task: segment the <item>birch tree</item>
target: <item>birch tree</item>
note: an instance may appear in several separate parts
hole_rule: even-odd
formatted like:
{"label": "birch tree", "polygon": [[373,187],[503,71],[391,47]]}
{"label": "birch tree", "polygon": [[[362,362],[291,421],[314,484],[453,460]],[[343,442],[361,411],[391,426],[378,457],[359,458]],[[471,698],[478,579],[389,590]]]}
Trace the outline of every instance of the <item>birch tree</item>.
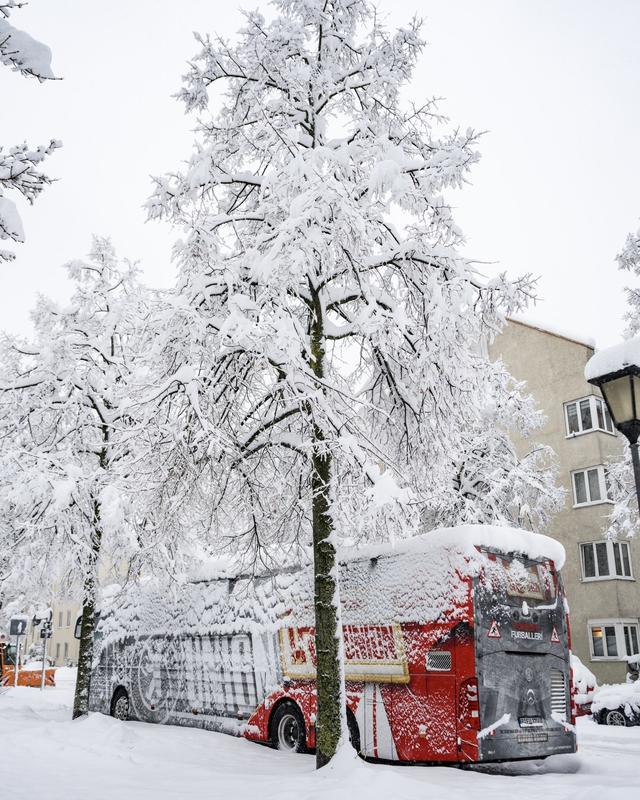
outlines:
{"label": "birch tree", "polygon": [[[188,112],[197,113],[197,139],[186,167],[157,180],[148,208],[151,219],[167,219],[185,233],[175,250],[180,276],[177,293],[164,318],[158,414],[166,433],[157,450],[191,465],[192,485],[207,486],[213,510],[210,524],[250,559],[268,561],[273,546],[280,557],[311,548],[314,562],[317,671],[316,757],[319,768],[333,758],[345,726],[336,550],[340,541],[411,536],[421,528],[425,516],[442,508],[439,495],[452,492],[470,431],[480,431],[484,420],[478,399],[497,392],[492,401],[505,403],[509,375],[483,355],[479,343],[498,333],[506,314],[518,309],[533,292],[531,278],[485,277],[460,251],[463,239],[444,193],[461,188],[479,157],[477,133],[449,126],[429,98],[413,104],[403,100],[423,44],[418,21],[392,33],[386,30],[365,0],[275,0],[274,20],[249,11],[235,43],[202,35],[179,95]],[[504,463],[504,450],[495,446],[485,452],[488,461]],[[525,468],[514,480],[524,492]]]}
{"label": "birch tree", "polygon": [[114,565],[121,570],[143,547],[136,509],[145,490],[136,483],[134,439],[135,423],[131,401],[131,376],[145,310],[133,267],[118,261],[109,240],[95,239],[88,261],[75,261],[66,268],[75,288],[70,304],[62,306],[42,297],[33,315],[35,333],[32,343],[8,336],[3,338],[0,359],[0,546],[3,558],[0,568],[0,593],[10,597],[17,589],[33,588],[35,596],[46,597],[62,587],[82,597],[83,604],[74,718],[86,713],[90,683],[96,594],[100,570],[105,579]]}
{"label": "birch tree", "polygon": [[[25,240],[23,225],[15,203],[5,195],[7,191],[13,191],[23,196],[31,204],[52,180],[41,169],[41,162],[62,144],[53,138],[48,144],[33,148],[23,144],[4,149],[0,145],[0,239],[21,242]],[[48,46],[32,38],[29,34],[14,27],[8,20],[11,11],[27,4],[16,0],[3,0],[0,4],[0,63],[27,77],[32,77],[41,82],[56,79],[51,67],[51,51]],[[14,253],[0,248],[0,262],[15,259]]]}

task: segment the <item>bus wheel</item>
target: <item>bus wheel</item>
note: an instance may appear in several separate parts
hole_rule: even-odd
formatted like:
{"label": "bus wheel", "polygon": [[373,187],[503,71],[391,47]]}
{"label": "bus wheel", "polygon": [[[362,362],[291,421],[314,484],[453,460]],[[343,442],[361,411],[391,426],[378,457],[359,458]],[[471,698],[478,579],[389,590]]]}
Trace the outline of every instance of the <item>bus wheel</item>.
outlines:
{"label": "bus wheel", "polygon": [[349,710],[347,710],[347,723],[349,735],[349,741],[358,754],[361,748],[360,736],[358,724],[353,713]]}
{"label": "bus wheel", "polygon": [[111,705],[111,716],[119,720],[124,721],[129,720],[129,700],[127,692],[124,688],[120,687],[115,691]]}
{"label": "bus wheel", "polygon": [[626,726],[627,722],[626,718],[623,712],[617,709],[607,711],[605,717],[605,724],[612,726]]}
{"label": "bus wheel", "polygon": [[278,705],[272,715],[270,727],[271,731],[271,743],[274,748],[289,752],[304,752],[306,748],[306,740],[304,720],[298,707],[292,701],[284,701]]}

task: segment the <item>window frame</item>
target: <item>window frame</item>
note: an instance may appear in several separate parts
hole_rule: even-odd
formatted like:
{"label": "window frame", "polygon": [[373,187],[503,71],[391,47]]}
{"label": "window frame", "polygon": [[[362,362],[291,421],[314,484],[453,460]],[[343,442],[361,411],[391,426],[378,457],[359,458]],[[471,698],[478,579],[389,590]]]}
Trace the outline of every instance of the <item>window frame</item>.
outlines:
{"label": "window frame", "polygon": [[[635,581],[629,542],[606,539],[599,540],[582,542],[578,542],[579,553],[579,557],[581,568],[581,582],[587,582],[614,580]],[[614,545],[625,546],[627,553],[627,559],[630,575],[619,575],[616,571],[616,564],[614,554]],[[596,550],[598,544],[606,544],[607,560],[609,571],[609,575],[600,575]],[[583,547],[592,546],[593,559],[595,570],[597,574],[593,576],[586,576],[583,552]],[[622,549],[620,553],[621,564],[624,572],[625,560],[622,556]]]}
{"label": "window frame", "polygon": [[[609,488],[607,484],[605,467],[601,464],[598,464],[570,471],[571,483],[571,488],[573,499],[573,508],[581,508],[603,504],[610,504],[613,502],[609,496]],[[590,498],[591,492],[589,487],[588,472],[595,469],[598,473],[598,487],[602,498],[595,500],[589,500],[585,502],[577,502],[577,496],[575,476],[581,473],[585,475],[585,489]]]}
{"label": "window frame", "polygon": [[[624,628],[635,628],[638,641],[640,643],[640,620],[637,618],[614,618],[612,619],[588,619],[587,624],[588,640],[590,656],[591,661],[625,662],[628,656],[624,632]],[[617,655],[604,655],[600,656],[594,655],[593,639],[592,632],[594,628],[604,628],[613,626],[615,633]],[[603,638],[606,643],[606,633]]]}
{"label": "window frame", "polygon": [[[596,432],[605,433],[616,437],[616,431],[604,400],[599,395],[591,394],[574,400],[568,401],[563,404],[563,411],[565,431],[565,438],[570,439],[580,436]],[[580,412],[580,403],[588,400],[593,427],[583,430]],[[569,412],[568,410],[570,406],[575,406],[579,429],[578,431],[570,432],[569,425]],[[599,403],[601,409],[605,427],[600,427],[598,423],[598,407]],[[611,425],[611,431],[607,426],[607,419]]]}

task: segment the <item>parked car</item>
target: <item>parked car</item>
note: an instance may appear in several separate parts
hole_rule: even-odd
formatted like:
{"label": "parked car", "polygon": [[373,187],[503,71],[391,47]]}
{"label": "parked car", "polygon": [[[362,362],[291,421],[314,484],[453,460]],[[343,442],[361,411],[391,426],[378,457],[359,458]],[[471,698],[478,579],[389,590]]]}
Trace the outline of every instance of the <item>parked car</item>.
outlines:
{"label": "parked car", "polygon": [[627,679],[625,683],[601,686],[594,693],[591,707],[593,719],[600,724],[624,726],[640,725],[640,655],[628,657]]}

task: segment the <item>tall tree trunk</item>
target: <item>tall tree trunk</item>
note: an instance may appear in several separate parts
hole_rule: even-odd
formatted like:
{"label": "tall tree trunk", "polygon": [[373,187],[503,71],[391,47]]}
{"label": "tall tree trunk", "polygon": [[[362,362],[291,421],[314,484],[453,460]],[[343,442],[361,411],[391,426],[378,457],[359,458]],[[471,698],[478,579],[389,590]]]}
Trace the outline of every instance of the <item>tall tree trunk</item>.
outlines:
{"label": "tall tree trunk", "polygon": [[[316,767],[320,768],[328,763],[335,753],[341,736],[343,711],[342,707],[344,690],[339,625],[336,551],[332,537],[333,523],[330,513],[330,491],[332,456],[327,450],[323,431],[314,423],[313,430],[312,477],[312,523],[313,529],[315,632],[317,671]],[[324,368],[325,346],[322,315],[320,304],[316,301],[311,328],[312,369],[319,378],[323,378]]]}
{"label": "tall tree trunk", "polygon": [[97,565],[101,547],[102,533],[100,525],[100,507],[98,502],[94,499],[94,514],[95,526],[90,561],[84,583],[84,592],[76,683],[72,719],[88,714],[93,654],[93,645],[96,620],[95,604],[97,587]]}

